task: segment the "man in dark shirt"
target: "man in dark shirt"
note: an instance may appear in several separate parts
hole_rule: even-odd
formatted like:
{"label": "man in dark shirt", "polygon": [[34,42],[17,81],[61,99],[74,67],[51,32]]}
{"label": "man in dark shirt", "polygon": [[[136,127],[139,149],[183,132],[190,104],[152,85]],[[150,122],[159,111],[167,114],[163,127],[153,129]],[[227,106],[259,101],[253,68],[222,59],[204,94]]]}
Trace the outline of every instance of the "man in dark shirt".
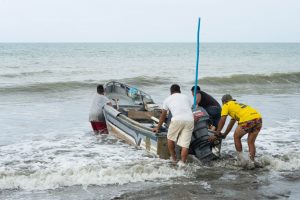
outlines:
{"label": "man in dark shirt", "polygon": [[[196,103],[197,105],[202,107],[206,110],[209,115],[213,126],[217,128],[219,121],[221,117],[221,107],[219,103],[210,95],[201,90],[199,86],[197,86],[196,89]],[[192,93],[193,97],[194,95],[194,85],[191,89]]]}

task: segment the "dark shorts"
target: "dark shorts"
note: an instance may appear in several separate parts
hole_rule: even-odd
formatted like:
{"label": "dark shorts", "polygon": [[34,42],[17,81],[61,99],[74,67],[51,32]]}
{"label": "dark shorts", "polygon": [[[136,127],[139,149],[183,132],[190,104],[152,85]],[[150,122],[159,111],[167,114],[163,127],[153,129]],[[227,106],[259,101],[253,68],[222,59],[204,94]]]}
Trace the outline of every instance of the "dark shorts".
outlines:
{"label": "dark shorts", "polygon": [[93,121],[92,120],[91,125],[94,131],[102,134],[108,134],[107,127],[105,122],[97,122]]}
{"label": "dark shorts", "polygon": [[248,133],[252,133],[253,132],[261,129],[262,125],[262,120],[260,117],[259,119],[255,119],[248,121],[240,123],[239,126],[241,126],[241,127],[244,131]]}

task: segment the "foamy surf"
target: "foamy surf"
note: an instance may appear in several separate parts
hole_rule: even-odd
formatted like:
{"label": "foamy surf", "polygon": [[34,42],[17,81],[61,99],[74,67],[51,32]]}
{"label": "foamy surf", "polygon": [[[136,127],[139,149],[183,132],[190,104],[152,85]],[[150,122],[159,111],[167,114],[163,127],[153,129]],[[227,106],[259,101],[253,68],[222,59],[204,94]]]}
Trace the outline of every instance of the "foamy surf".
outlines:
{"label": "foamy surf", "polygon": [[71,165],[62,169],[58,168],[46,169],[41,169],[33,173],[24,175],[20,172],[13,171],[2,169],[1,170],[0,189],[14,189],[37,190],[55,189],[61,187],[79,185],[85,186],[92,185],[98,185],[121,184],[149,181],[153,181],[157,179],[162,180],[166,180],[178,176],[183,176],[185,172],[171,168],[166,164],[159,163],[159,166],[155,166],[154,160],[151,160],[147,162],[124,165],[109,167],[102,167],[98,165],[92,165],[90,164],[82,166],[77,166]]}
{"label": "foamy surf", "polygon": [[84,186],[93,185],[125,184],[129,183],[159,180],[167,180],[173,177],[183,176],[187,175],[185,171],[172,167],[169,162],[148,154],[143,150],[138,150],[109,137],[100,137],[96,143],[96,138],[92,137],[84,137],[51,142],[49,141],[23,142],[22,144],[15,144],[1,147],[0,170],[0,189],[46,190],[47,189],[55,189],[61,187],[80,185]]}
{"label": "foamy surf", "polygon": [[[84,135],[81,137],[77,137],[59,140],[51,139],[36,141],[26,141],[0,147],[0,189],[44,190],[70,186],[80,185],[84,187],[91,185],[96,185],[100,186],[104,185],[117,184],[121,185],[131,183],[160,180],[165,181],[175,178],[182,177],[193,177],[198,173],[205,168],[222,168],[234,170],[239,170],[241,167],[234,165],[235,153],[231,134],[224,142],[222,152],[223,158],[209,166],[204,165],[199,162],[193,162],[189,164],[184,168],[175,167],[168,161],[159,159],[143,150],[125,144],[111,136],[99,136],[97,137]],[[258,138],[257,144],[258,152],[257,161],[261,163],[263,168],[276,172],[287,171],[295,171],[300,170],[300,156],[296,145],[285,146],[283,151],[281,144],[275,141],[284,141],[298,133],[293,131],[295,127],[299,126],[299,121],[295,120],[290,121],[285,122],[283,127],[279,122],[278,127],[267,128],[263,129]],[[245,151],[243,156],[247,158],[247,148],[246,141],[243,141]],[[278,134],[278,138],[273,136]]]}
{"label": "foamy surf", "polygon": [[[288,171],[295,171],[300,170],[299,137],[295,137],[300,134],[300,121],[292,119],[285,122],[278,122],[272,127],[263,128],[259,134],[256,141],[257,155],[256,159],[262,167],[275,172]],[[223,142],[222,149],[223,160],[221,162],[217,162],[216,166],[226,166],[230,168],[243,168],[233,163],[236,161],[236,153],[234,148],[233,135],[231,132]],[[248,160],[248,156],[247,135],[242,138],[243,150],[243,156],[246,161]],[[228,157],[229,154],[232,157]]]}

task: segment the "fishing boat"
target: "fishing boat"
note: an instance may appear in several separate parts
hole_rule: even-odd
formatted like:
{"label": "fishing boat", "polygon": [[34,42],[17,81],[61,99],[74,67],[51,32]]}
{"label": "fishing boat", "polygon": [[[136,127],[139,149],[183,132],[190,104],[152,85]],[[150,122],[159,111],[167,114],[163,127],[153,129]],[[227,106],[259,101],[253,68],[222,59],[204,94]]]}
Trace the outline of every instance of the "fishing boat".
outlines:
{"label": "fishing boat", "polygon": [[[170,157],[167,145],[167,138],[168,122],[164,123],[159,133],[155,134],[151,129],[158,124],[158,119],[162,111],[159,105],[155,104],[150,95],[134,87],[116,81],[112,81],[105,84],[105,94],[110,99],[114,106],[105,105],[103,109],[109,133],[125,141],[130,144],[141,147],[163,159],[168,159]],[[195,122],[195,126],[189,150],[189,154],[193,155],[200,160],[204,161],[216,159],[220,156],[221,140],[218,140],[212,143],[208,141],[208,137],[214,133],[208,129],[208,125],[209,117],[207,113],[203,108],[199,108],[194,114],[200,116],[199,120]],[[175,151],[180,155],[180,149],[178,146]]]}

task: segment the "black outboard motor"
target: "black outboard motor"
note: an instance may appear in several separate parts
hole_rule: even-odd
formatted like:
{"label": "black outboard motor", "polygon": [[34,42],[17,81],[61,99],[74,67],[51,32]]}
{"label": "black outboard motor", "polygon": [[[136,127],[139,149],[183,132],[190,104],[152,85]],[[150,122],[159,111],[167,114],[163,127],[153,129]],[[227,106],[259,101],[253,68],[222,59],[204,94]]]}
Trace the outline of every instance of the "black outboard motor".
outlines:
{"label": "black outboard motor", "polygon": [[[219,158],[220,156],[221,145],[222,139],[217,139],[217,140],[213,142],[209,142],[208,140],[209,136],[211,136],[215,134],[207,128],[209,128],[210,120],[209,116],[205,109],[201,107],[198,107],[194,114],[200,116],[199,120],[195,122],[194,126],[194,130],[192,135],[191,142],[189,148],[189,154],[195,155],[198,159],[205,162],[213,160]],[[180,148],[177,144],[175,147],[175,151],[178,159],[179,157],[180,159],[181,146]],[[172,115],[170,112],[166,123],[168,127],[171,121]]]}
{"label": "black outboard motor", "polygon": [[216,140],[212,143],[208,141],[209,136],[214,135],[214,133],[209,130],[208,131],[209,123],[209,116],[206,111],[206,110],[201,107],[194,112],[194,115],[196,115],[200,116],[199,120],[195,122],[194,129],[191,140],[191,143],[189,149],[189,153],[194,155],[200,160],[205,161],[209,161],[220,157],[221,143],[221,139]]}

